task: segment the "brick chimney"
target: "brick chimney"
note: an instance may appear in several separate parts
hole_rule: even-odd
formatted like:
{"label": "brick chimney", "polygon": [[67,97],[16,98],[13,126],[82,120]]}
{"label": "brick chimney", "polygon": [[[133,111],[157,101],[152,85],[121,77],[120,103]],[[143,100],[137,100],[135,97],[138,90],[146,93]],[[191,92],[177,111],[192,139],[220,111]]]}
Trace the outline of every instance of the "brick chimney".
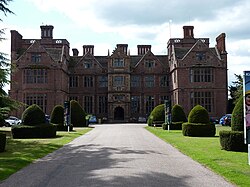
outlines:
{"label": "brick chimney", "polygon": [[225,40],[226,34],[225,33],[221,33],[216,39],[217,44],[216,45],[220,53],[221,54],[226,53],[226,49]]}
{"label": "brick chimney", "polygon": [[128,44],[117,44],[117,48],[119,52],[120,51],[127,55]]}
{"label": "brick chimney", "polygon": [[79,53],[78,49],[74,48],[72,49],[73,55],[74,56],[78,56]]}
{"label": "brick chimney", "polygon": [[94,45],[83,45],[83,55],[87,55],[85,54],[90,53],[92,55],[94,55]]}
{"label": "brick chimney", "polygon": [[194,38],[194,34],[193,31],[194,27],[192,26],[183,26],[184,38]]}
{"label": "brick chimney", "polygon": [[53,39],[53,28],[55,28],[51,25],[43,25],[45,26],[40,26],[41,30],[41,37],[42,39],[46,38],[49,39]]}
{"label": "brick chimney", "polygon": [[14,51],[16,51],[21,48],[22,42],[22,35],[18,32],[16,30],[12,30],[10,31],[11,33],[11,52]]}
{"label": "brick chimney", "polygon": [[151,45],[137,45],[138,53],[138,55],[143,55],[147,53],[149,51],[151,51]]}

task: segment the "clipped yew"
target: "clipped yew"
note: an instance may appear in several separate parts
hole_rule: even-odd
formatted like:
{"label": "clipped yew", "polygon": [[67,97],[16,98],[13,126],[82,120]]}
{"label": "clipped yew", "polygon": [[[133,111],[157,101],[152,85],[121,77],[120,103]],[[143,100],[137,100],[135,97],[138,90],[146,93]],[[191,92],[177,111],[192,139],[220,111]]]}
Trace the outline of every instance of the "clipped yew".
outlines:
{"label": "clipped yew", "polygon": [[224,150],[231,151],[237,151],[246,152],[247,150],[247,144],[244,144],[244,115],[243,110],[244,112],[243,106],[244,108],[243,100],[243,96],[241,96],[236,104],[232,113],[231,126],[231,131],[225,131],[227,130],[221,131],[219,132],[221,148]]}
{"label": "clipped yew", "polygon": [[71,113],[71,125],[72,123],[74,127],[85,127],[87,126],[85,117],[86,117],[87,114],[86,113],[77,101],[73,100],[70,101]]}
{"label": "clipped yew", "polygon": [[153,122],[160,122],[164,123],[164,115],[165,117],[164,113],[165,109],[164,108],[164,104],[159,104],[161,105],[156,106],[152,111],[150,114],[150,115],[147,122],[149,126],[151,126]]}
{"label": "clipped yew", "polygon": [[171,114],[171,121],[170,130],[181,130],[182,128],[182,124],[185,122],[187,122],[187,118],[183,108],[181,105],[176,104],[172,107]]}
{"label": "clipped yew", "polygon": [[190,112],[188,116],[188,122],[182,124],[182,132],[184,136],[204,137],[208,137],[215,136],[216,129],[215,128],[215,124],[211,123],[210,122],[208,113],[206,109],[200,105],[196,105]]}

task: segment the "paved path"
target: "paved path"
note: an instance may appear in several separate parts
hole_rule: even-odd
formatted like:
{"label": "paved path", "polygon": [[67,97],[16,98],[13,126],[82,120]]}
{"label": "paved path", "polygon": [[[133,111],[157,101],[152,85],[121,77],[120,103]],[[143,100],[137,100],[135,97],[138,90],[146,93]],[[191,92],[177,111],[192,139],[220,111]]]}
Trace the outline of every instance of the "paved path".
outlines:
{"label": "paved path", "polygon": [[62,148],[52,153],[14,174],[0,184],[1,187],[86,187],[110,187],[114,186],[131,187],[160,187],[173,186],[184,187],[189,186],[196,187],[220,187],[233,186],[222,178],[181,153],[171,146],[144,129],[143,125],[133,124],[115,124],[111,125],[96,125],[95,129],[76,139]]}

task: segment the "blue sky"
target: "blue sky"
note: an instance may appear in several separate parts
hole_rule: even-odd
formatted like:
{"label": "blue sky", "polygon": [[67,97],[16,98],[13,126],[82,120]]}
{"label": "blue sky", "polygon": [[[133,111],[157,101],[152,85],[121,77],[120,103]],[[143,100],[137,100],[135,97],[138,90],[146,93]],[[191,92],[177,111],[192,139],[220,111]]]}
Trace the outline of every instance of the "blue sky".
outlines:
{"label": "blue sky", "polygon": [[128,44],[132,56],[137,53],[137,45],[146,44],[152,45],[152,52],[155,54],[166,54],[167,42],[170,36],[174,38],[183,37],[183,25],[194,25],[194,36],[197,38],[210,38],[210,47],[215,46],[215,38],[222,32],[226,33],[226,49],[228,53],[228,73],[229,85],[234,78],[234,73],[242,75],[244,70],[250,70],[250,26],[249,22],[250,12],[250,0],[202,0],[191,0],[187,1],[179,0],[109,0],[102,1],[98,0],[73,0],[69,1],[63,0],[13,0],[8,7],[16,14],[5,17],[2,13],[0,15],[3,20],[0,24],[0,28],[6,28],[6,36],[7,40],[0,43],[0,50],[8,54],[10,53],[10,30],[17,30],[26,39],[33,39],[40,38],[40,25],[54,25],[54,38],[63,39],[67,39],[70,43],[70,48],[77,48],[82,55],[82,45],[95,45],[95,55],[107,55],[109,49],[112,53],[117,43],[124,43]]}

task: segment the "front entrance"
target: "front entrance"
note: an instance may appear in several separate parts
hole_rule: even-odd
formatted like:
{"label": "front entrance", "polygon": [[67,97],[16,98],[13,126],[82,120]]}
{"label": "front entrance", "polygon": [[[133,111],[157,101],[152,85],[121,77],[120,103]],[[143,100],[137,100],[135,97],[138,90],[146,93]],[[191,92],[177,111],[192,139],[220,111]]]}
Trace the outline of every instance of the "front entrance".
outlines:
{"label": "front entrance", "polygon": [[116,107],[114,110],[114,120],[124,120],[124,109],[121,107]]}

